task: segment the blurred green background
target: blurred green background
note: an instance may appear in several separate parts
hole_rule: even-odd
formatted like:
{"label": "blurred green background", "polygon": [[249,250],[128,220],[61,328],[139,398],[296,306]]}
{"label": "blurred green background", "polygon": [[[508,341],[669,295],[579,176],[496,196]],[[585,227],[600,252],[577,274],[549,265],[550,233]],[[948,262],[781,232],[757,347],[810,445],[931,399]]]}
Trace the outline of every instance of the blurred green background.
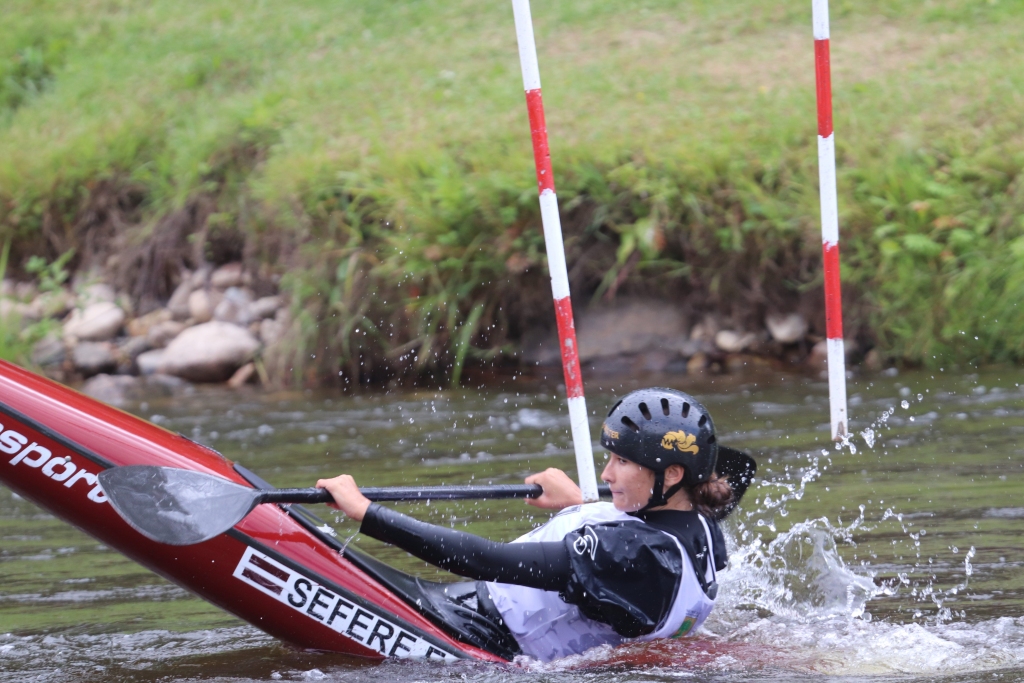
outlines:
{"label": "blurred green background", "polygon": [[[103,267],[130,279],[137,255],[203,241],[212,261],[218,244],[242,253],[291,294],[296,322],[289,353],[269,370],[310,384],[336,381],[340,370],[359,377],[396,368],[444,375],[463,361],[509,355],[527,330],[552,323],[527,122],[510,3],[473,0],[331,1],[5,0],[0,25],[0,245],[10,244],[9,274],[19,275],[32,254],[53,260],[75,248],[72,268]],[[551,145],[577,309],[622,295],[664,297],[753,326],[772,310],[821,309],[816,137],[810,2],[574,0],[533,5]],[[1019,0],[839,1],[831,5],[834,98],[847,336],[897,362],[930,365],[1022,360],[1024,350],[1024,208],[1022,116],[1024,109],[1024,3]],[[166,297],[173,280],[153,278],[135,293],[141,300]],[[415,368],[400,354],[416,350]]]}

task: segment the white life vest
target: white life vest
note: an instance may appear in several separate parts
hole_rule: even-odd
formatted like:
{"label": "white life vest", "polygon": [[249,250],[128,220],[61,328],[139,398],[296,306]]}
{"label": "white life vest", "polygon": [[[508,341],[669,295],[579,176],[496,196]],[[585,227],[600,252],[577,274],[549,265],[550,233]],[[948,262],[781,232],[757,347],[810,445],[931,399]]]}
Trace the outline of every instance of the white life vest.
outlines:
{"label": "white life vest", "polygon": [[[544,662],[582,652],[599,645],[618,645],[631,640],[640,641],[683,636],[697,629],[711,612],[714,602],[706,596],[695,573],[691,560],[677,539],[673,537],[682,558],[683,573],[669,613],[651,634],[632,639],[620,636],[609,625],[586,618],[577,607],[563,601],[556,592],[502,583],[487,582],[490,597],[524,654]],[[642,520],[619,511],[611,503],[600,502],[566,508],[544,524],[512,542],[556,542],[585,525],[597,525],[610,522],[628,522],[644,524]],[[705,520],[701,517],[709,550],[706,577],[707,582],[715,581],[712,536]]]}

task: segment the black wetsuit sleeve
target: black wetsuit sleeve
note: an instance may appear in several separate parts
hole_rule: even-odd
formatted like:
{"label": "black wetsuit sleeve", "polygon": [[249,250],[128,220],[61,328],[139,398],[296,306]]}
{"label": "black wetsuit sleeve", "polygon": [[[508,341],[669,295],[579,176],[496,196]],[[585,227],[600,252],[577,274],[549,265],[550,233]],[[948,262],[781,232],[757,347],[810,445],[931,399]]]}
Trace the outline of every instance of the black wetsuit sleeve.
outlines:
{"label": "black wetsuit sleeve", "polygon": [[514,543],[495,542],[464,532],[423,522],[376,504],[371,504],[361,524],[360,532],[378,540],[394,545],[436,566],[472,580],[493,581],[555,591],[563,590],[570,581],[571,570],[569,552],[563,542],[540,543],[536,542]]}
{"label": "black wetsuit sleeve", "polygon": [[619,634],[626,637],[636,637],[654,632],[671,610],[679,587],[684,567],[680,549],[672,537],[645,524],[629,522],[587,525],[567,535],[563,541],[572,565],[571,580],[559,595],[567,603],[576,605],[583,615],[593,620],[609,624]]}

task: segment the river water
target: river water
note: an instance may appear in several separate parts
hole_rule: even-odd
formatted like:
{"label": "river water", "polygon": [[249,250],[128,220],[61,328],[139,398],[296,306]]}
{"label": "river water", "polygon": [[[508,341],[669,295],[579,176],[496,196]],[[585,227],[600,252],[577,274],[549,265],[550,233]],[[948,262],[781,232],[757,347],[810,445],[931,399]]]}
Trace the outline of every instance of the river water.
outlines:
{"label": "river water", "polygon": [[[170,584],[0,487],[0,681],[398,681],[575,682],[806,680],[932,681],[1024,680],[1024,450],[1017,444],[1024,427],[1024,371],[1013,369],[972,374],[940,372],[893,373],[853,379],[849,388],[855,438],[841,450],[828,440],[827,385],[816,378],[779,374],[673,379],[673,385],[701,396],[713,413],[721,441],[755,453],[761,468],[759,480],[726,524],[732,567],[720,575],[719,604],[700,635],[676,642],[601,650],[547,665],[433,664],[403,661],[374,664],[347,657],[293,650]],[[214,389],[126,406],[130,411],[214,447],[279,486],[310,486],[320,476],[349,472],[365,485],[519,482],[528,473],[552,466],[573,469],[562,391],[556,381],[519,377],[480,389],[328,395],[319,393],[243,394]],[[515,501],[399,505],[420,518],[508,541],[546,519],[546,515]],[[593,434],[613,399],[640,384],[606,380],[587,384]],[[357,535],[352,543],[405,570],[433,578],[443,575],[404,553]],[[335,517],[339,536],[352,537],[357,527]]]}

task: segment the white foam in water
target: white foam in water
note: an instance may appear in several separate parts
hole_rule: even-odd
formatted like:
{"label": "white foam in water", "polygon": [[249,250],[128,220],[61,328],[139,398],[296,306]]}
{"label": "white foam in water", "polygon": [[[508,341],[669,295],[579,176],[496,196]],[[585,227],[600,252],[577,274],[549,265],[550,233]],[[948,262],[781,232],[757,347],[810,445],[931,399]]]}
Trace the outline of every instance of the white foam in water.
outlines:
{"label": "white foam in water", "polygon": [[915,623],[900,625],[854,619],[834,619],[812,623],[781,622],[777,619],[760,619],[729,636],[772,648],[783,657],[775,665],[800,671],[841,675],[888,674],[939,675],[971,673],[1020,665],[1024,659],[1024,620],[1005,617],[977,624],[955,623],[936,628]]}
{"label": "white foam in water", "polygon": [[[860,506],[858,516],[846,525],[821,518],[800,522],[766,542],[761,530],[775,531],[774,516],[786,516],[786,502],[799,499],[830,464],[827,450],[821,456],[810,455],[808,467],[786,467],[782,475],[762,481],[747,494],[756,503],[729,526],[730,568],[718,575],[722,588],[716,608],[705,625],[706,635],[726,644],[742,645],[750,656],[745,666],[812,674],[925,676],[967,674],[1024,665],[1024,618],[1005,617],[973,623],[956,620],[964,614],[953,612],[942,602],[965,589],[972,573],[973,546],[963,557],[963,582],[943,590],[930,581],[916,582],[903,573],[888,581],[878,581],[870,564],[849,567],[838,551],[841,545],[855,546],[854,532],[873,530],[865,521],[865,505]],[[874,620],[869,610],[872,599],[891,596],[900,591],[919,601],[933,603],[936,608],[928,618],[918,609],[913,623],[900,624]],[[905,521],[903,515],[887,507],[877,525],[895,523],[919,552],[921,537],[928,532]],[[860,435],[870,449],[878,437],[873,427],[884,426],[894,411],[890,408]],[[720,663],[728,670],[744,669],[744,662],[729,657]],[[992,516],[1013,515],[989,510]],[[958,558],[959,548],[949,548]]]}
{"label": "white foam in water", "polygon": [[940,674],[1003,667],[1024,662],[1024,620],[1006,618],[971,625],[934,619],[932,623],[891,624],[873,620],[867,609],[872,598],[892,594],[892,587],[876,584],[870,573],[847,566],[838,553],[837,543],[847,542],[864,517],[845,527],[837,527],[822,519],[801,522],[766,545],[755,540],[739,548],[731,559],[732,568],[720,574],[722,597],[706,628],[725,640],[769,648],[774,654],[773,667],[839,675],[866,674]]}

